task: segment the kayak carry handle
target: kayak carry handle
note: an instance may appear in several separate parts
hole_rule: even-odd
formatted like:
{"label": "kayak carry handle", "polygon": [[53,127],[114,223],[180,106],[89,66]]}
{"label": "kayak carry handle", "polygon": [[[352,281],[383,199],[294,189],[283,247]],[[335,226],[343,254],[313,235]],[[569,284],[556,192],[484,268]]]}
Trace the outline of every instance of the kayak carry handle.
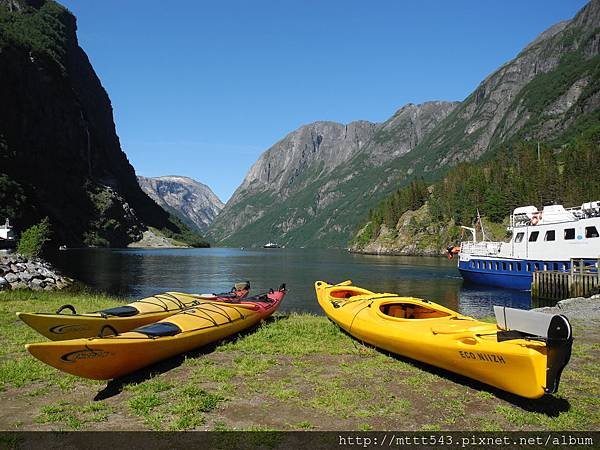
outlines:
{"label": "kayak carry handle", "polygon": [[107,329],[113,332],[113,336],[114,334],[115,336],[119,334],[117,330],[112,326],[108,324],[104,325],[103,325],[99,332],[98,337],[101,338],[105,337],[104,332]]}
{"label": "kayak carry handle", "polygon": [[66,309],[71,311],[73,315],[77,314],[75,309],[74,306],[73,306],[69,304],[65,304],[56,310],[56,314],[60,314],[62,311]]}

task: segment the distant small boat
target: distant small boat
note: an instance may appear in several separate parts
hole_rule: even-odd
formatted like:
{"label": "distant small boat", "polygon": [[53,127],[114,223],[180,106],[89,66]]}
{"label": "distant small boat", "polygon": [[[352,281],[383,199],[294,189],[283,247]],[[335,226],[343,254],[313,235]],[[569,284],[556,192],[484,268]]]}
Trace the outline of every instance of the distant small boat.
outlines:
{"label": "distant small boat", "polygon": [[269,242],[263,245],[263,248],[281,248],[281,246],[279,244],[275,243],[269,241]]}
{"label": "distant small boat", "polygon": [[64,245],[60,245],[59,248],[60,251],[65,251],[69,248],[67,246],[63,244]]}

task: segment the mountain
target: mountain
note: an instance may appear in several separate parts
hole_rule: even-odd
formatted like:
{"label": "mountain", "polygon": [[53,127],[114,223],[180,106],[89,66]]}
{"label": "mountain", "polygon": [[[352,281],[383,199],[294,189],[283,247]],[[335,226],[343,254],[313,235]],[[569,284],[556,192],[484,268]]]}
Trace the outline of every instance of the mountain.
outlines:
{"label": "mountain", "polygon": [[384,164],[411,151],[433,127],[456,107],[456,102],[430,102],[420,105],[407,104],[382,125],[360,120],[346,125],[332,122],[316,122],[295,130],[262,154],[246,175],[245,179],[210,227],[208,235],[225,245],[256,245],[268,240],[274,240],[289,245],[344,245],[355,227],[358,219],[354,214],[357,192],[373,191],[374,185],[387,183],[378,173],[375,179],[361,179],[366,167],[375,172]]}
{"label": "mountain", "polygon": [[203,233],[223,208],[224,205],[208,186],[190,178],[181,176],[165,176],[149,178],[138,176],[138,183],[144,192],[165,210],[175,215],[191,228]]}
{"label": "mountain", "polygon": [[[469,224],[478,210],[493,222],[499,222],[514,208],[521,205],[554,202],[574,205],[597,198],[600,193],[600,186],[592,174],[600,168],[598,153],[600,140],[600,0],[592,0],[572,19],[558,23],[541,34],[518,55],[489,76],[409,154],[393,162],[386,170],[395,173],[401,186],[411,173],[421,174],[430,181],[444,177],[430,188],[427,213],[408,204],[403,188],[387,197],[369,212],[352,242],[352,250],[376,253],[438,252],[456,238],[457,230],[450,225],[454,223]],[[404,217],[419,217],[409,228]],[[432,241],[431,234],[446,236],[445,240]],[[405,245],[410,241],[415,244],[411,247]]]}
{"label": "mountain", "polygon": [[48,216],[52,225],[54,240],[71,246],[94,245],[119,247],[139,239],[148,225],[161,230],[167,235],[199,245],[208,245],[202,239],[192,235],[186,227],[163,210],[139,188],[134,170],[120,146],[115,130],[111,103],[85,53],[78,44],[76,33],[76,19],[70,12],[56,2],[48,0],[0,0],[0,139],[0,217],[8,216],[19,231]]}
{"label": "mountain", "polygon": [[[226,245],[248,245],[272,238],[290,245],[311,245],[345,247],[358,225],[366,219],[368,211],[388,195],[415,179],[423,178],[427,182],[437,181],[452,167],[461,162],[489,158],[501,147],[519,142],[541,142],[558,148],[600,123],[600,78],[600,58],[597,53],[600,46],[600,0],[592,0],[574,18],[555,25],[542,33],[512,60],[506,63],[486,78],[462,103],[435,102],[422,105],[408,105],[383,124],[372,124],[360,147],[350,152],[342,142],[344,162],[321,160],[322,167],[314,163],[290,168],[304,175],[301,183],[291,178],[289,187],[282,188],[290,174],[285,162],[299,159],[288,154],[295,155],[302,149],[289,145],[290,135],[262,155],[208,232],[214,239]],[[280,168],[274,175],[283,177],[275,183],[265,183],[260,177],[268,162]]]}

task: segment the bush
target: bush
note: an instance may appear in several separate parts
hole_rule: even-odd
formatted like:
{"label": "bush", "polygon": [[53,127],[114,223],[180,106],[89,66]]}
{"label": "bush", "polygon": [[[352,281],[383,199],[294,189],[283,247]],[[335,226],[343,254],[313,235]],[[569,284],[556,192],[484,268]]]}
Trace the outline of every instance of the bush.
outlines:
{"label": "bush", "polygon": [[40,255],[45,245],[50,239],[51,231],[49,219],[46,217],[39,223],[29,228],[22,233],[19,242],[17,251],[20,255],[31,257],[36,257]]}

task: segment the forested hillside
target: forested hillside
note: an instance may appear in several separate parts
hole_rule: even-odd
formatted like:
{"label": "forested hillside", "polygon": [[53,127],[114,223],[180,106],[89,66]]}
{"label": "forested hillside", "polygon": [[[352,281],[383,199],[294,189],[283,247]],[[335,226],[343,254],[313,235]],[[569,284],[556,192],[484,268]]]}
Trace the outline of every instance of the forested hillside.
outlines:
{"label": "forested hillside", "polygon": [[[352,244],[354,250],[363,250],[378,238],[382,230],[389,235],[390,228],[398,230],[402,227],[401,218],[409,211],[416,211],[427,203],[427,220],[421,224],[422,228],[432,227],[438,231],[443,228],[447,240],[451,240],[458,235],[457,225],[472,225],[477,217],[477,211],[491,223],[502,223],[514,208],[527,205],[542,206],[549,203],[559,203],[568,206],[575,206],[587,201],[600,200],[600,180],[597,176],[600,171],[600,123],[588,128],[584,133],[559,149],[541,144],[538,152],[537,143],[523,142],[502,147],[489,159],[474,163],[462,163],[450,170],[444,178],[428,188],[422,180],[414,181],[408,186],[400,189],[381,202],[369,212],[367,220],[360,226]],[[443,240],[435,251],[443,251]]]}

